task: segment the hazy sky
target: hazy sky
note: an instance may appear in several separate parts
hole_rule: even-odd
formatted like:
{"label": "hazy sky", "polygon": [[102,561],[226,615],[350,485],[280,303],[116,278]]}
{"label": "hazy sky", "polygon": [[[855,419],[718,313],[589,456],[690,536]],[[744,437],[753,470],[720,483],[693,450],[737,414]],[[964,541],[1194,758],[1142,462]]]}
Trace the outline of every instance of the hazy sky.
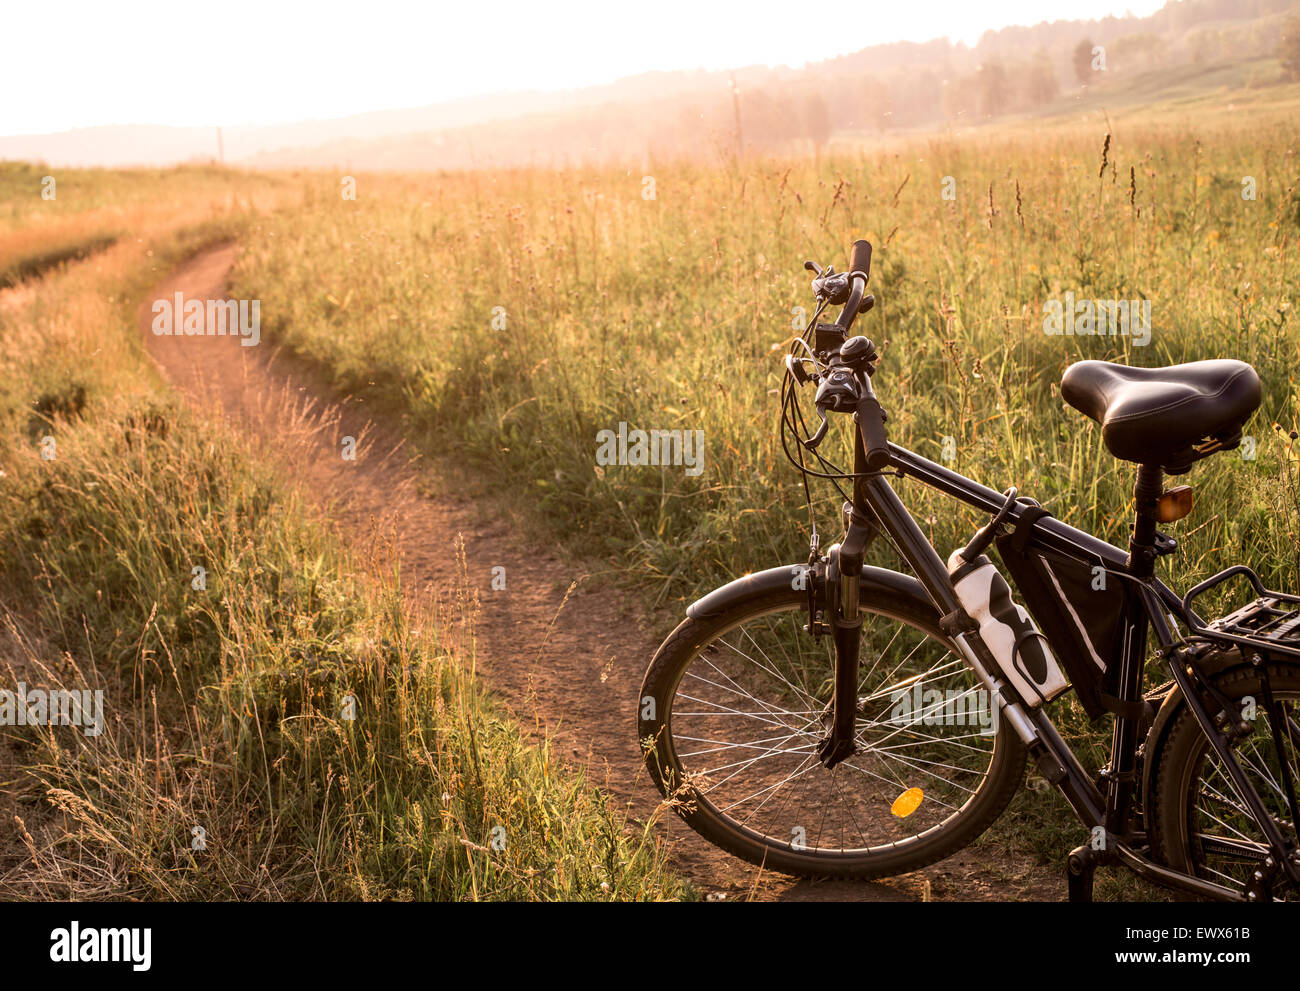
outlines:
{"label": "hazy sky", "polygon": [[124,123],[191,125],[274,123],[428,104],[470,95],[530,89],[570,89],[650,70],[734,67],[751,64],[802,64],[879,43],[947,37],[973,44],[987,28],[1051,20],[1152,13],[1164,0],[995,0],[991,3],[917,0],[834,3],[685,0],[568,0],[297,2],[230,0],[226,2],[68,0],[57,4],[7,3],[0,32],[0,134],[42,133],[89,125]]}

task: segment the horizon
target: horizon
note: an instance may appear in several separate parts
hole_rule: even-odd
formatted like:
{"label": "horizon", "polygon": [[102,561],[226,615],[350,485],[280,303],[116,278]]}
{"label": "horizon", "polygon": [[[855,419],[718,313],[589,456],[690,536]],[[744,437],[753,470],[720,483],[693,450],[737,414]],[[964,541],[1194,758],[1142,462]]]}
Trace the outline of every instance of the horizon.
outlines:
{"label": "horizon", "polygon": [[[391,0],[369,4],[362,20],[350,5],[335,4],[315,9],[309,22],[293,10],[240,0],[222,7],[223,23],[208,24],[206,10],[172,8],[155,0],[134,4],[128,17],[82,0],[59,18],[77,22],[76,31],[50,31],[44,12],[35,8],[12,11],[13,36],[35,41],[7,54],[0,80],[10,92],[21,92],[21,80],[42,78],[37,99],[6,106],[0,137],[37,136],[98,127],[132,126],[245,128],[320,121],[524,93],[559,94],[607,85],[650,73],[715,72],[756,66],[797,68],[884,44],[944,40],[973,47],[985,32],[1052,21],[1150,15],[1165,5],[1165,0],[1060,0],[1049,13],[1031,0],[1009,0],[994,13],[951,2],[922,2],[864,17],[836,44],[814,18],[798,33],[787,5],[763,0],[746,8],[743,22],[723,7],[699,9],[682,0],[670,0],[651,11],[602,8],[589,0],[570,0],[561,10],[531,8],[516,0],[496,6],[514,28],[479,45],[454,42],[427,48],[428,32],[454,39],[479,37],[483,18],[467,8],[409,13]],[[182,54],[181,67],[201,66],[178,85],[158,87],[158,62],[168,71],[177,63],[170,49],[202,36],[205,51],[225,54],[225,72],[207,72],[208,59]],[[158,54],[154,60],[121,60],[120,52],[142,50]],[[547,38],[545,53],[532,52],[537,37]],[[420,56],[439,60],[431,74]],[[250,22],[266,29],[248,33]],[[55,51],[40,43],[53,38]]]}

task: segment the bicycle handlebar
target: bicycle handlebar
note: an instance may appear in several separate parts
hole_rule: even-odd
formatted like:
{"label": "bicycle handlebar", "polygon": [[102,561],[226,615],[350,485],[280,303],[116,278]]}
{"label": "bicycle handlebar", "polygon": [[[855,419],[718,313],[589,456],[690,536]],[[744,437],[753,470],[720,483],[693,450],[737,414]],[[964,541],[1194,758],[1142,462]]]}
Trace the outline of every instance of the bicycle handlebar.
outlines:
{"label": "bicycle handlebar", "polygon": [[[824,410],[853,411],[861,436],[867,472],[878,472],[887,468],[891,460],[884,423],[886,415],[873,389],[870,376],[875,363],[874,348],[865,338],[848,338],[848,332],[862,308],[873,249],[868,241],[858,240],[853,243],[848,271],[842,275],[823,275],[821,269],[812,262],[805,263],[805,267],[818,273],[819,279],[814,282],[814,290],[820,297],[838,303],[846,280],[848,285],[848,294],[836,324],[846,340],[831,361],[832,377],[822,379],[818,390],[817,405],[822,424],[813,436],[804,442],[811,450],[819,444],[828,429]],[[823,297],[823,286],[828,286],[831,279],[837,280],[837,286]],[[846,399],[852,404],[846,410],[842,404]],[[845,373],[851,371],[851,380]]]}
{"label": "bicycle handlebar", "polygon": [[[867,471],[880,471],[888,467],[891,459],[884,424],[885,414],[871,384],[870,372],[864,368],[859,374],[860,395],[856,412],[865,452]],[[871,242],[860,239],[853,242],[849,266],[849,274],[852,286],[849,298],[838,321],[846,334],[859,312],[869,275],[872,252]]]}
{"label": "bicycle handlebar", "polygon": [[853,242],[847,275],[850,283],[850,294],[837,322],[842,329],[847,332],[861,309],[866,285],[869,279],[872,250],[870,242],[860,239]]}
{"label": "bicycle handlebar", "polygon": [[849,297],[838,319],[837,324],[846,334],[850,328],[859,311],[865,290],[866,276],[858,271],[851,271],[849,275],[851,287]]}

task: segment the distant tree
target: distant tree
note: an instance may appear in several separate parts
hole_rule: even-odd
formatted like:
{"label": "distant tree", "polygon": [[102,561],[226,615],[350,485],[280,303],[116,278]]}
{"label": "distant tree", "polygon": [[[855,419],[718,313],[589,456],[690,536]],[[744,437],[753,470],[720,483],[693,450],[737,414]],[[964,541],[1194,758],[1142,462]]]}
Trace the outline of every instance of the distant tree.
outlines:
{"label": "distant tree", "polygon": [[818,151],[825,146],[831,135],[831,119],[825,99],[820,93],[812,93],[807,96],[804,103],[803,124],[805,135],[813,141],[815,147]]}
{"label": "distant tree", "polygon": [[1168,44],[1165,38],[1150,32],[1143,32],[1124,36],[1107,44],[1107,54],[1112,57],[1108,69],[1121,72],[1134,72],[1143,71],[1159,66],[1165,61],[1168,51]]}
{"label": "distant tree", "polygon": [[1092,79],[1093,74],[1092,65],[1093,56],[1092,52],[1094,45],[1090,39],[1083,39],[1074,50],[1072,60],[1075,74],[1080,84],[1087,85]]}
{"label": "distant tree", "polygon": [[1206,29],[1189,36],[1192,63],[1201,64],[1212,60],[1221,57],[1223,45],[1220,32]]}
{"label": "distant tree", "polygon": [[914,71],[907,73],[904,85],[891,86],[892,122],[896,125],[932,121],[940,112],[941,80],[933,69],[923,69],[918,73]]}
{"label": "distant tree", "polygon": [[1045,50],[1040,48],[1029,66],[1025,79],[1025,97],[1032,106],[1050,102],[1059,96],[1060,86],[1051,59]]}
{"label": "distant tree", "polygon": [[979,79],[976,75],[967,75],[945,80],[941,100],[944,117],[950,121],[956,120],[965,122],[975,115],[973,96]]}
{"label": "distant tree", "polygon": [[1277,51],[1277,56],[1287,77],[1292,81],[1300,81],[1300,15],[1294,15],[1285,23]]}
{"label": "distant tree", "polygon": [[984,116],[997,116],[1007,110],[1008,96],[1007,73],[999,61],[987,61],[981,65],[977,75],[981,111]]}
{"label": "distant tree", "polygon": [[792,99],[784,95],[775,95],[763,87],[751,85],[740,90],[739,99],[739,118],[743,122],[745,147],[768,148],[802,136],[800,123],[798,119],[801,108],[793,103]]}
{"label": "distant tree", "polygon": [[891,89],[887,83],[874,79],[866,79],[863,84],[862,93],[865,120],[873,124],[878,133],[885,131],[890,124],[892,112]]}

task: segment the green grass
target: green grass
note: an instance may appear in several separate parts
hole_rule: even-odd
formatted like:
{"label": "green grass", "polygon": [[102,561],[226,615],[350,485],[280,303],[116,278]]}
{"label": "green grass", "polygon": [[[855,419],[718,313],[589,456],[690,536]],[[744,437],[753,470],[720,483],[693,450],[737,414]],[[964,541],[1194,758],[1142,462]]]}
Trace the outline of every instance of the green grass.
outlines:
{"label": "green grass", "polygon": [[[1256,459],[1224,456],[1194,472],[1201,510],[1179,529],[1190,538],[1175,577],[1188,581],[1239,555],[1256,561],[1273,583],[1295,586],[1298,557],[1284,484],[1289,449],[1272,425],[1295,421],[1295,240],[1300,230],[1294,126],[1278,119],[1205,136],[1125,128],[1114,134],[1100,179],[1104,132],[1007,133],[920,142],[909,153],[711,169],[686,165],[653,167],[658,198],[644,201],[640,176],[615,171],[369,178],[357,203],[324,196],[261,221],[251,233],[236,274],[239,294],[261,298],[272,336],[316,362],[340,388],[361,393],[404,413],[417,438],[486,469],[571,543],[608,555],[659,601],[682,601],[720,579],[803,552],[799,483],[780,455],[775,433],[782,353],[796,308],[809,306],[803,258],[842,263],[852,235],[868,235],[878,246],[872,286],[880,302],[859,327],[883,345],[878,387],[890,413],[892,438],[934,458],[953,437],[956,468],[997,487],[1016,483],[1066,521],[1124,541],[1133,471],[1107,456],[1092,424],[1060,401],[1056,383],[1070,361],[1099,356],[1148,366],[1229,354],[1254,363],[1265,381],[1265,404],[1253,425]],[[624,421],[645,428],[705,430],[708,468],[698,480],[673,469],[596,466],[596,433]],[[1051,337],[1042,332],[1043,302],[1069,291],[1080,297],[1151,300],[1153,339],[1145,349],[1118,337]],[[967,536],[977,520],[915,492],[913,507],[941,549]],[[1243,201],[1241,177],[1254,176],[1258,199]],[[955,202],[939,196],[945,175],[957,181]]]}
{"label": "green grass", "polygon": [[225,216],[267,207],[294,192],[291,180],[284,176],[247,174],[213,167],[190,166],[164,171],[92,170],[62,170],[24,162],[0,162],[0,290],[35,278],[60,265],[96,254],[129,237],[139,243],[154,230],[218,221]]}
{"label": "green grass", "polygon": [[[1107,455],[1094,425],[1061,402],[1057,382],[1069,363],[1087,356],[1151,366],[1229,355],[1254,363],[1266,386],[1263,406],[1250,428],[1253,461],[1235,452],[1193,470],[1199,510],[1173,529],[1184,545],[1168,574],[1181,587],[1239,560],[1253,563],[1273,587],[1296,588],[1300,561],[1294,458],[1289,435],[1296,421],[1300,129],[1295,115],[1264,108],[1199,127],[1195,117],[1133,118],[1095,126],[1018,126],[892,143],[882,150],[807,160],[651,164],[642,169],[365,177],[357,202],[341,202],[324,177],[302,204],[263,218],[250,233],[236,274],[238,294],[262,299],[271,337],[314,362],[334,384],[405,417],[408,433],[429,450],[469,465],[483,486],[502,492],[555,539],[607,559],[624,581],[676,615],[693,596],[740,573],[806,556],[807,534],[798,479],[780,455],[775,431],[784,346],[810,306],[804,258],[843,265],[851,238],[867,235],[877,246],[872,288],[880,302],[858,327],[883,346],[876,386],[889,410],[891,438],[935,459],[951,438],[953,467],[998,489],[1015,484],[1065,521],[1123,545],[1127,540],[1134,470]],[[1151,300],[1153,337],[1145,348],[1121,337],[1054,337],[1043,333],[1043,304],[1070,291],[1080,298]],[[596,434],[621,422],[645,429],[699,429],[706,435],[706,471],[596,465]],[[943,556],[984,521],[941,497],[902,482],[899,491]],[[1033,795],[1019,821],[1032,848],[1056,858],[1079,839],[1062,810]],[[1108,737],[1067,703],[1061,725],[1091,767],[1103,760]],[[820,488],[822,532],[834,531],[838,499]],[[876,549],[876,563],[899,566],[888,550]],[[1257,198],[1243,199],[1243,177],[1252,177]],[[654,178],[655,199],[642,198],[646,174]],[[957,198],[940,195],[951,176]]]}
{"label": "green grass", "polygon": [[[1094,425],[1061,402],[1057,382],[1070,362],[1089,356],[1151,366],[1227,355],[1254,363],[1265,384],[1264,405],[1250,428],[1252,461],[1234,451],[1193,469],[1198,510],[1173,529],[1183,548],[1166,569],[1174,585],[1184,587],[1233,562],[1252,562],[1275,588],[1300,585],[1300,498],[1291,436],[1296,424],[1300,136],[1293,105],[1279,111],[1275,95],[1238,110],[1217,102],[1211,127],[1203,114],[1113,115],[1111,123],[1040,122],[918,138],[812,160],[648,164],[643,168],[360,177],[357,201],[340,200],[335,176],[310,175],[243,225],[235,295],[261,299],[265,336],[310,360],[330,382],[403,419],[407,434],[428,451],[465,466],[476,487],[502,493],[540,533],[602,558],[623,581],[674,617],[693,596],[739,573],[805,557],[808,536],[797,477],[781,456],[775,432],[782,352],[809,307],[804,258],[842,265],[853,237],[874,241],[876,307],[859,325],[883,350],[876,386],[890,412],[891,439],[938,459],[951,439],[951,466],[998,489],[1014,484],[1066,521],[1122,545],[1126,541],[1134,470],[1109,458]],[[1072,291],[1078,298],[1151,300],[1152,341],[1050,336],[1043,332],[1043,303]],[[705,472],[597,465],[597,433],[623,422],[645,429],[704,430]],[[32,402],[43,395],[92,410],[108,391],[88,383],[84,400],[65,389],[96,362],[57,346],[60,322],[45,316],[46,335],[29,342],[33,358],[17,375]],[[1029,792],[989,842],[1009,841],[1055,860],[1080,839],[1059,801]],[[943,556],[984,520],[908,482],[898,489]],[[1068,703],[1058,709],[1063,730],[1090,768],[1102,762],[1108,738]],[[838,500],[824,485],[816,492],[823,534],[834,532]],[[240,636],[279,619],[252,606],[238,617]],[[291,582],[289,615],[317,601]],[[295,550],[280,544],[265,552],[284,572]],[[186,599],[173,588],[167,614],[179,618]],[[118,623],[116,612],[94,613],[96,631]],[[125,627],[139,637],[140,599]],[[872,563],[899,566],[878,546]],[[1256,199],[1243,199],[1243,178],[1253,179]],[[829,443],[843,453],[844,423]],[[108,608],[78,598],[78,610]]]}
{"label": "green grass", "polygon": [[1272,105],[1293,106],[1300,95],[1300,84],[1287,83],[1279,62],[1274,58],[1251,57],[1219,60],[1208,64],[1191,63],[1153,70],[1134,76],[1108,80],[1035,111],[1033,116],[1044,117],[1101,111],[1119,115],[1135,115],[1146,121],[1182,114],[1185,124],[1187,112],[1208,113],[1217,119],[1244,106]]}
{"label": "green grass", "polygon": [[189,165],[166,169],[68,169],[27,162],[0,162],[0,234],[37,227],[87,214],[129,216],[137,209],[164,205],[170,208],[197,201],[247,207],[272,193],[292,190],[292,178],[270,174],[254,174],[212,165]]}
{"label": "green grass", "polygon": [[648,826],[640,826],[492,704],[473,676],[473,655],[452,656],[438,641],[434,618],[411,614],[394,573],[348,555],[270,469],[250,459],[237,437],[177,405],[146,362],[134,323],[137,303],[159,275],[195,249],[239,233],[247,218],[232,218],[119,246],[44,281],[35,300],[0,312],[4,357],[0,564],[8,681],[104,690],[107,729],[93,738],[72,727],[10,732],[25,769],[16,785],[33,826],[25,831],[29,860],[6,878],[6,897],[189,899],[664,899],[692,895],[663,869],[663,853]]}

